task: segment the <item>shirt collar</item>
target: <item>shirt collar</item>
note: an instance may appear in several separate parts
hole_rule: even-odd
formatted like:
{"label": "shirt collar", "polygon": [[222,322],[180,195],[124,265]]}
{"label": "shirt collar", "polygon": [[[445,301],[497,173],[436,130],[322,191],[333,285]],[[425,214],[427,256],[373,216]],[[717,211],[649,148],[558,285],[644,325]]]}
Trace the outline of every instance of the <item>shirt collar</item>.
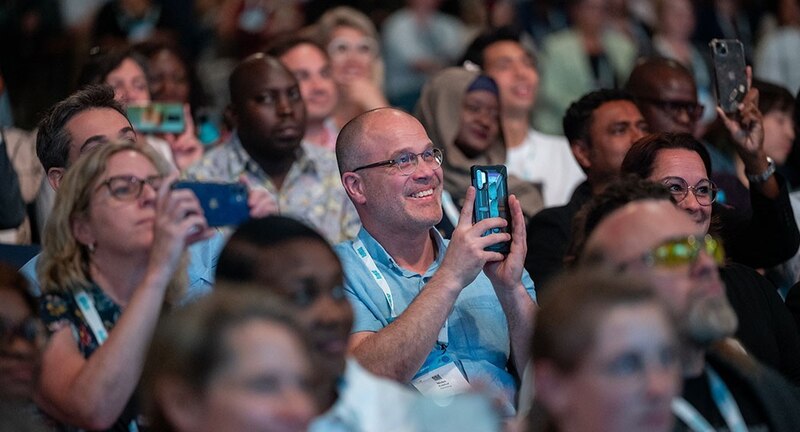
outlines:
{"label": "shirt collar", "polygon": [[[232,137],[228,144],[230,147],[235,159],[240,163],[243,170],[257,177],[266,178],[266,174],[257,162],[249,154],[241,142],[237,131]],[[313,149],[309,149],[310,145],[303,140],[297,150],[297,156],[293,165],[292,169],[299,169],[301,173],[309,173],[318,174],[318,170],[316,164]]]}
{"label": "shirt collar", "polygon": [[[375,262],[380,262],[397,271],[405,276],[415,276],[419,274],[406,269],[397,264],[394,260],[377,240],[362,226],[359,231],[357,238],[361,240],[368,252]],[[440,233],[434,228],[430,228],[429,232],[432,236],[436,245],[436,256],[434,261],[423,276],[431,276],[439,267],[443,261],[446,243]]]}

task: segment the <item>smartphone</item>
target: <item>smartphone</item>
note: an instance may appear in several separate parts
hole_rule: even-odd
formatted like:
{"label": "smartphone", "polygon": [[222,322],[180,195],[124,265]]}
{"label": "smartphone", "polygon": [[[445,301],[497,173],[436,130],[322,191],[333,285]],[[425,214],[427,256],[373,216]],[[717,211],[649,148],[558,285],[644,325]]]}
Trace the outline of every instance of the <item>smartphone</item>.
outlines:
{"label": "smartphone", "polygon": [[237,225],[249,219],[249,208],[247,204],[248,192],[247,187],[240,183],[212,183],[181,181],[172,185],[173,189],[189,189],[193,191],[199,200],[208,224],[213,227],[233,225]]}
{"label": "smartphone", "polygon": [[[504,165],[483,166],[475,165],[471,167],[472,184],[476,190],[476,194],[473,213],[473,218],[475,223],[484,219],[498,217],[506,219],[508,223],[506,227],[489,230],[483,236],[493,233],[505,232],[510,233],[511,227],[510,213],[508,207],[507,169]],[[510,250],[510,240],[488,246],[485,250],[508,254]]]}
{"label": "smartphone", "polygon": [[185,128],[184,107],[182,103],[170,103],[154,102],[146,105],[131,105],[127,107],[127,116],[133,127],[138,133],[169,133],[178,134],[183,132]]}
{"label": "smartphone", "polygon": [[737,39],[712,39],[709,44],[713,61],[718,103],[725,114],[732,114],[738,112],[738,106],[743,100],[747,91],[746,65],[743,44]]}

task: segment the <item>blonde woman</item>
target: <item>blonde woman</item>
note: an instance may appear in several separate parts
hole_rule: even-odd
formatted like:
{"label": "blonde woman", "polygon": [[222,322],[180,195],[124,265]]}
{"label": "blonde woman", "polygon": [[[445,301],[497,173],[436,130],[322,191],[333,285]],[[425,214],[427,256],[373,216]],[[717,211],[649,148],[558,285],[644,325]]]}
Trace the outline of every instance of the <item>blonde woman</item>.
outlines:
{"label": "blonde woman", "polygon": [[367,16],[352,8],[343,6],[331,9],[321,16],[317,24],[317,37],[320,45],[326,48],[330,58],[332,74],[339,91],[339,102],[334,112],[334,118],[338,128],[365,111],[389,105],[383,90],[383,62],[380,56],[378,33],[374,25]]}
{"label": "blonde woman", "polygon": [[95,430],[139,430],[138,411],[131,400],[142,370],[145,354],[164,303],[177,298],[186,285],[186,246],[211,236],[197,198],[188,190],[170,190],[170,184],[175,178],[168,164],[152,148],[131,143],[114,143],[95,148],[68,170],[60,188],[45,232],[38,274],[43,292],[40,313],[51,337],[43,353],[40,379],[35,397],[37,404],[68,430],[75,428]]}

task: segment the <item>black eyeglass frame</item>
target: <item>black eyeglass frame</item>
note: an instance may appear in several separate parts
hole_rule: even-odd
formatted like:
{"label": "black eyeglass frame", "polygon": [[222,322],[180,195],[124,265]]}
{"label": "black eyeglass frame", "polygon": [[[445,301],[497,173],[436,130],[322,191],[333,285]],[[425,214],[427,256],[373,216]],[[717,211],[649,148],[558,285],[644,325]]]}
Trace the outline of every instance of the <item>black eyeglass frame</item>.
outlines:
{"label": "black eyeglass frame", "polygon": [[[123,201],[132,201],[137,199],[141,196],[145,183],[150,185],[154,190],[158,191],[165,176],[159,175],[150,176],[145,179],[130,175],[122,175],[118,176],[113,176],[107,179],[98,185],[95,190],[96,191],[100,189],[104,186],[108,188],[110,195],[116,199]],[[126,198],[118,195],[111,186],[111,183],[118,180],[127,180],[129,185],[135,185],[138,189],[134,195]]]}

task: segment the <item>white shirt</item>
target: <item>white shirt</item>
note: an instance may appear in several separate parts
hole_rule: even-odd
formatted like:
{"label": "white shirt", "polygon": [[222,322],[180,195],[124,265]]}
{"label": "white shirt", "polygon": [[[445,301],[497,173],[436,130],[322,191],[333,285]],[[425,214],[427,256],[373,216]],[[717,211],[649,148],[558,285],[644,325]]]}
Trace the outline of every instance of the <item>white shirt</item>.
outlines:
{"label": "white shirt", "polygon": [[585,180],[585,175],[572,154],[568,141],[563,137],[544,134],[530,128],[524,141],[519,146],[507,148],[506,164],[509,175],[514,175],[524,180],[542,185],[543,198],[545,207],[563,206],[567,203],[578,184]]}

